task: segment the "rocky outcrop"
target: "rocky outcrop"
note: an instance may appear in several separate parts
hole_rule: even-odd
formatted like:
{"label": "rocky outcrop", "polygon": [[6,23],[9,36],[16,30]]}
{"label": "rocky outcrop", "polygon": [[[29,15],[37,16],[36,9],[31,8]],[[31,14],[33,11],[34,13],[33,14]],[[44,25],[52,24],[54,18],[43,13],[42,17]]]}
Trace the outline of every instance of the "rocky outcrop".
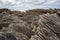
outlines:
{"label": "rocky outcrop", "polygon": [[29,10],[25,12],[15,11],[11,11],[7,9],[0,9],[0,40],[60,40],[60,9],[46,9],[48,10],[41,9]]}

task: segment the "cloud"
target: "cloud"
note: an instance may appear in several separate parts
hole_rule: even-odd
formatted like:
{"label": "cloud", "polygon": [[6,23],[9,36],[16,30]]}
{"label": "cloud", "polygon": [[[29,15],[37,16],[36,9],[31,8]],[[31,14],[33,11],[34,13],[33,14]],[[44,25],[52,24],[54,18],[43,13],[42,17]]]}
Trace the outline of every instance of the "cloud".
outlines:
{"label": "cloud", "polygon": [[53,4],[57,2],[58,1],[60,0],[46,0],[48,1],[44,3],[47,4]]}
{"label": "cloud", "polygon": [[24,11],[30,9],[43,8],[60,8],[60,0],[0,0],[0,8],[8,8],[14,10],[19,10]]}

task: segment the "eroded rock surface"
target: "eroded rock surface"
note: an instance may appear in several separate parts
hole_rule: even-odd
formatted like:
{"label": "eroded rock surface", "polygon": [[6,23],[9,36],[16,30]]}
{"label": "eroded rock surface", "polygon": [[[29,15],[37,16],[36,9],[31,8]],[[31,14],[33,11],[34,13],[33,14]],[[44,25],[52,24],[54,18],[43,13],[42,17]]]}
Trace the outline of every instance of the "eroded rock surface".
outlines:
{"label": "eroded rock surface", "polygon": [[31,10],[24,12],[17,11],[13,11],[6,9],[0,9],[0,40],[60,40],[60,10],[58,9],[56,9],[52,10],[54,9],[44,10],[42,9],[38,10],[40,9],[36,10]]}

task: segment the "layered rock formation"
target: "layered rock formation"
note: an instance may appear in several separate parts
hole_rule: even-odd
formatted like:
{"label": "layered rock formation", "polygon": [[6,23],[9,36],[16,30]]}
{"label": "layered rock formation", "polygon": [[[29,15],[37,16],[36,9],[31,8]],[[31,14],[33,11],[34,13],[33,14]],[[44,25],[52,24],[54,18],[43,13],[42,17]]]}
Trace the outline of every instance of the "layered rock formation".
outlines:
{"label": "layered rock formation", "polygon": [[8,9],[0,9],[0,40],[60,40],[60,9],[39,9],[29,10],[25,12],[16,11],[12,11]]}

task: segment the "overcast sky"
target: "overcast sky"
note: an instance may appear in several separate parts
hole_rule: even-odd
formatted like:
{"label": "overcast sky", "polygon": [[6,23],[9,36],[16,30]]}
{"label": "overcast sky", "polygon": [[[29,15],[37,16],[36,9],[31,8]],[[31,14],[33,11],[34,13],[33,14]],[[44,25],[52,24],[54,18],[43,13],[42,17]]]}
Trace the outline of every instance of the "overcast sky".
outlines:
{"label": "overcast sky", "polygon": [[60,8],[60,0],[0,0],[0,8],[8,8],[12,10],[17,10],[24,11],[30,9],[43,8]]}

